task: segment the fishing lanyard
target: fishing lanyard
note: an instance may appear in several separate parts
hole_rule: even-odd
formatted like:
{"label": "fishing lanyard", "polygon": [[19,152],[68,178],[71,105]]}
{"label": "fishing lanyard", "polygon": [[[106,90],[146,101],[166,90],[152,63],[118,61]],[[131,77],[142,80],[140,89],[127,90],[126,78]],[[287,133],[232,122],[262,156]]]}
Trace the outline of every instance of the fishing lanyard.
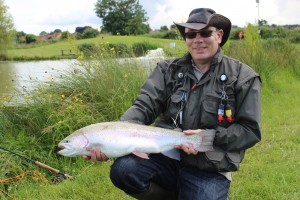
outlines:
{"label": "fishing lanyard", "polygon": [[225,120],[225,115],[226,117],[228,122],[231,123],[233,120],[231,108],[228,102],[228,95],[226,94],[225,87],[225,82],[228,80],[226,75],[224,74],[223,73],[220,77],[220,81],[222,82],[222,90],[220,98],[220,103],[218,109],[218,121],[221,122]]}
{"label": "fishing lanyard", "polygon": [[177,122],[178,116],[179,118],[179,125],[181,126],[183,122],[183,109],[186,103],[187,98],[186,94],[185,90],[182,94],[180,102],[180,108],[175,118],[176,119],[172,118],[173,122],[173,125],[177,128],[179,127]]}

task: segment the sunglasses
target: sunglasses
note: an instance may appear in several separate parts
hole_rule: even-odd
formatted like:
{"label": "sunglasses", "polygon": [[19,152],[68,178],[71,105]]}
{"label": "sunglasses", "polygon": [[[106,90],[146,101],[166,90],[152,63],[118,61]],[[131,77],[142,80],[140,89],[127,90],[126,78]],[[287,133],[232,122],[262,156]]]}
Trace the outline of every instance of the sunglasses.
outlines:
{"label": "sunglasses", "polygon": [[213,32],[216,32],[213,30],[202,30],[200,31],[190,32],[186,32],[184,33],[185,37],[186,38],[190,39],[194,39],[197,35],[199,33],[201,37],[206,38],[210,37],[211,36]]}

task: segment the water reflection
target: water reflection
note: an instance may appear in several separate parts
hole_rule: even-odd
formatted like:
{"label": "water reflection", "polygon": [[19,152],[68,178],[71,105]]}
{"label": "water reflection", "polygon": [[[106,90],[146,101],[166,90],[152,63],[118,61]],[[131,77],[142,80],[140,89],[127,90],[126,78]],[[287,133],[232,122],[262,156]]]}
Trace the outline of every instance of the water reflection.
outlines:
{"label": "water reflection", "polygon": [[[80,71],[83,63],[75,59],[70,60],[39,61],[19,62],[0,62],[0,78],[1,82],[0,89],[0,101],[4,99],[12,96],[18,98],[18,96],[22,96],[26,90],[26,94],[34,88],[41,83],[45,83],[55,81],[58,77],[71,69],[73,70],[75,69]],[[146,56],[134,59],[129,58],[135,61],[140,61],[141,65],[147,69],[151,69],[151,67],[155,66],[158,61],[164,59],[164,54],[162,49],[150,50]],[[128,61],[128,59],[119,59],[119,62],[123,62]],[[92,62],[98,62],[97,60]]]}
{"label": "water reflection", "polygon": [[15,81],[14,74],[16,74],[15,72],[15,68],[11,67],[10,63],[8,62],[4,62],[4,64],[0,64],[0,78],[1,82],[0,89],[0,95],[6,96],[11,93],[11,92],[15,87]]}
{"label": "water reflection", "polygon": [[0,62],[0,77],[1,81],[0,92],[0,98],[6,98],[9,96],[17,96],[22,94],[22,91],[27,91],[32,89],[36,87],[36,85],[42,82],[50,82],[54,80],[60,74],[74,66],[77,60],[60,60],[58,61],[42,61],[20,62]]}

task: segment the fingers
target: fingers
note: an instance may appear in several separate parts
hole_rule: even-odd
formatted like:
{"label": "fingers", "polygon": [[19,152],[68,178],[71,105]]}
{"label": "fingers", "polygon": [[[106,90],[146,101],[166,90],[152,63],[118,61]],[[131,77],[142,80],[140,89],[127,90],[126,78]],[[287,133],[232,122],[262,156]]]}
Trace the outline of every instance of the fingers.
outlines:
{"label": "fingers", "polygon": [[200,133],[205,130],[201,129],[197,129],[195,130],[184,130],[183,133],[187,135],[191,135]]}
{"label": "fingers", "polygon": [[86,155],[82,156],[84,160],[90,160],[92,158],[89,156],[84,156]]}
{"label": "fingers", "polygon": [[190,154],[195,155],[199,152],[198,151],[194,149],[192,144],[191,144],[187,147],[186,145],[182,144],[180,145],[176,145],[175,148],[183,150],[184,152],[190,155]]}
{"label": "fingers", "polygon": [[90,156],[83,156],[83,159],[86,160],[90,160],[94,162],[100,161],[104,161],[108,160],[108,156],[107,158],[106,155],[102,152],[98,148],[94,149],[87,148],[88,151],[90,151]]}

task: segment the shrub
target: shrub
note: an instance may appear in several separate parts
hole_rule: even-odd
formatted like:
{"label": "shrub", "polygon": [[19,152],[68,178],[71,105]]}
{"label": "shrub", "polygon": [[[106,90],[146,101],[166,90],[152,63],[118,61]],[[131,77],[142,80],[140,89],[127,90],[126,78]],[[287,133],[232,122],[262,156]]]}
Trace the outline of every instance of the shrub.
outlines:
{"label": "shrub", "polygon": [[171,30],[166,32],[163,37],[165,39],[175,39],[179,38],[180,35],[178,35],[179,32],[174,29]]}
{"label": "shrub", "polygon": [[123,43],[119,43],[113,44],[109,43],[111,44],[108,44],[108,46],[110,50],[110,51],[114,51],[116,56],[119,57],[123,57],[130,56],[131,54],[131,50],[127,45]]}
{"label": "shrub", "polygon": [[122,43],[113,44],[109,43],[97,43],[95,44],[80,44],[78,47],[78,48],[84,55],[84,57],[99,57],[97,56],[106,57],[125,57],[131,54],[131,50],[130,49],[126,44]]}
{"label": "shrub", "polygon": [[157,46],[147,42],[137,42],[139,43],[135,43],[132,45],[132,49],[135,56],[141,56],[145,55],[148,50],[158,49],[157,48],[159,47]]}
{"label": "shrub", "polygon": [[26,43],[29,43],[36,42],[36,40],[37,40],[35,35],[31,34],[27,34],[25,38]]}
{"label": "shrub", "polygon": [[89,57],[96,53],[97,52],[97,48],[95,44],[89,44],[85,43],[83,44],[79,44],[78,46],[78,50],[83,53],[85,57]]}
{"label": "shrub", "polygon": [[87,30],[86,28],[82,34],[82,38],[81,39],[95,38],[96,37],[99,35],[99,31],[95,29],[91,28],[87,28]]}

